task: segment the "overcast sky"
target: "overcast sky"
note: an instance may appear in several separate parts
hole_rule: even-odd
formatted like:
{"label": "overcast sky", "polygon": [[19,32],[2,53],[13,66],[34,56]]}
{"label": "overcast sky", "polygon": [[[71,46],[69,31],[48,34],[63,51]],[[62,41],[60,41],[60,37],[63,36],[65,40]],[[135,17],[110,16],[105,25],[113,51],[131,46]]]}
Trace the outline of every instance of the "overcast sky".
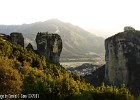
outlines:
{"label": "overcast sky", "polygon": [[56,18],[62,21],[69,22],[75,25],[77,25],[85,29],[92,29],[90,28],[97,29],[101,29],[106,30],[112,32],[120,31],[122,30],[124,26],[131,26],[137,29],[140,29],[140,1],[138,0],[0,0],[0,24],[4,24],[7,25],[12,24],[16,24],[31,23],[39,21],[44,21],[52,18]]}

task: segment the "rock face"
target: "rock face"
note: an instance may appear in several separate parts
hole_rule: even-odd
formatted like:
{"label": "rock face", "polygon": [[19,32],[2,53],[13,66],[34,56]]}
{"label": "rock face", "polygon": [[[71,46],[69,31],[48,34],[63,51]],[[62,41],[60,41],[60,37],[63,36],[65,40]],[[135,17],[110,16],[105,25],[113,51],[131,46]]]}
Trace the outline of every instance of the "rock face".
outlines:
{"label": "rock face", "polygon": [[62,49],[62,41],[61,37],[57,34],[50,34],[47,32],[43,32],[45,33],[38,32],[37,37],[36,35],[37,50],[38,54],[41,55],[45,56],[47,60],[48,60],[57,64],[59,63],[59,59]]}
{"label": "rock face", "polygon": [[18,44],[22,46],[23,48],[24,46],[24,38],[22,34],[23,33],[14,32],[9,35],[1,34],[1,35],[3,38],[4,39],[14,44]]}
{"label": "rock face", "polygon": [[125,27],[124,30],[124,32],[121,32],[113,36],[106,39],[105,42],[105,47],[106,53],[105,58],[106,62],[105,71],[105,80],[109,83],[113,85],[119,86],[124,83],[125,84],[129,87],[136,86],[138,86],[140,83],[140,31],[137,31],[133,28],[129,27]]}
{"label": "rock face", "polygon": [[[51,34],[47,32],[38,32],[36,38],[37,47],[37,51],[33,49],[33,46],[29,43],[26,48],[29,49],[34,50],[32,51],[39,53],[37,54],[42,55],[46,57],[46,59],[54,63],[59,64],[59,60],[62,49],[62,41],[61,37],[57,34]],[[0,33],[0,37],[4,38],[3,39],[8,41],[14,44],[18,44],[22,46],[23,48],[24,46],[24,38],[22,34],[23,33],[14,32],[9,35],[5,35],[7,34]]]}
{"label": "rock face", "polygon": [[34,51],[33,47],[31,43],[29,43],[26,48],[26,49],[30,49]]}
{"label": "rock face", "polygon": [[129,26],[125,26],[124,28],[124,32],[131,32],[129,31],[134,32],[135,30],[133,27]]}
{"label": "rock face", "polygon": [[22,34],[23,33],[14,32],[10,34],[10,42],[14,44],[20,44],[23,48],[24,46],[24,38]]}

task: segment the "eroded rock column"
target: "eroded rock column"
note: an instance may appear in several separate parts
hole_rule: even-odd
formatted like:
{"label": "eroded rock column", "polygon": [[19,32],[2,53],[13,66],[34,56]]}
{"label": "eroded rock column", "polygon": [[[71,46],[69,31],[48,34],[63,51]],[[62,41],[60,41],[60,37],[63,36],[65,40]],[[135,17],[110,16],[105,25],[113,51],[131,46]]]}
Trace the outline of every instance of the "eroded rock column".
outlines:
{"label": "eroded rock column", "polygon": [[128,84],[126,85],[131,86],[135,84],[139,84],[140,82],[140,47],[140,31],[136,31],[134,28],[130,27],[125,27],[124,30],[124,32],[121,32],[113,36],[106,39],[105,42],[105,47],[106,53],[105,58],[106,62],[105,71],[105,80],[109,83],[113,85],[119,86],[124,83],[124,84]]}
{"label": "eroded rock column", "polygon": [[37,49],[37,53],[38,51],[39,55],[41,55],[45,56],[47,60],[51,61],[57,64],[59,63],[59,60],[62,49],[62,41],[61,37],[57,34],[51,34],[47,32],[42,33],[40,32],[39,32],[36,37]]}

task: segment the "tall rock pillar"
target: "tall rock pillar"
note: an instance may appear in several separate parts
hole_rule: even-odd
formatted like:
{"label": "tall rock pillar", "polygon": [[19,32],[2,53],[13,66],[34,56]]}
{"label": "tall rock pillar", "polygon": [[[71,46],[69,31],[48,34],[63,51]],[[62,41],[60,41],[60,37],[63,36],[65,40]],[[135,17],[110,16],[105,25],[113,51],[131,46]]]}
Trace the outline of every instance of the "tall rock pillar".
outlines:
{"label": "tall rock pillar", "polygon": [[105,59],[106,63],[105,70],[105,80],[111,84],[114,85],[119,86],[124,83],[125,84],[128,86],[136,85],[140,83],[140,31],[136,31],[134,28],[130,27],[125,27],[124,30],[124,32],[121,32],[113,36],[106,39],[105,42],[105,48],[106,52]]}
{"label": "tall rock pillar", "polygon": [[59,64],[59,60],[62,49],[62,41],[61,37],[57,34],[50,34],[47,32],[42,32],[44,33],[38,32],[36,37],[37,49],[37,53],[38,51],[39,55],[42,55],[46,57],[46,59],[57,64]]}

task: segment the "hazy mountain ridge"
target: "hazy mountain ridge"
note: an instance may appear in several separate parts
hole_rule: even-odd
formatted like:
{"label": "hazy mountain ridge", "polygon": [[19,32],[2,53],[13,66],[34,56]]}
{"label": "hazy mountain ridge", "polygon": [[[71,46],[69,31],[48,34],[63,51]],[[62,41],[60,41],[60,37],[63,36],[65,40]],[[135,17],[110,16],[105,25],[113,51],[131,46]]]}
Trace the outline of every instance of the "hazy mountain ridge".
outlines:
{"label": "hazy mountain ridge", "polygon": [[51,33],[57,33],[62,37],[63,45],[62,57],[65,56],[72,56],[70,57],[77,56],[84,56],[86,54],[90,54],[91,52],[98,53],[100,54],[104,52],[104,39],[100,37],[98,37],[84,30],[77,26],[75,26],[69,23],[65,23],[56,19],[51,19],[44,22],[38,22],[30,24],[14,25],[0,25],[0,31],[1,33],[5,33],[10,34],[12,32],[21,32],[25,38],[25,44],[28,44],[26,43],[31,42],[35,48],[36,44],[35,46],[35,37],[38,31],[39,32],[45,32],[47,31]]}

